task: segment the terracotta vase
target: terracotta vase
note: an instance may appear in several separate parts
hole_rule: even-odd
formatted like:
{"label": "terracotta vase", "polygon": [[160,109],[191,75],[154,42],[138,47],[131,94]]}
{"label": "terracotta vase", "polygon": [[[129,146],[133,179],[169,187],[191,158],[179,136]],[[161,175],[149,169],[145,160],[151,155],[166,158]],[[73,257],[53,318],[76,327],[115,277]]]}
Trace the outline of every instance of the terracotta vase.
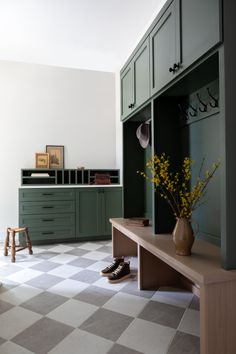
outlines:
{"label": "terracotta vase", "polygon": [[191,250],[194,240],[194,235],[190,220],[189,220],[185,218],[177,218],[176,224],[172,234],[173,236],[173,241],[175,245],[176,254],[179,255],[186,256],[190,256],[191,254]]}

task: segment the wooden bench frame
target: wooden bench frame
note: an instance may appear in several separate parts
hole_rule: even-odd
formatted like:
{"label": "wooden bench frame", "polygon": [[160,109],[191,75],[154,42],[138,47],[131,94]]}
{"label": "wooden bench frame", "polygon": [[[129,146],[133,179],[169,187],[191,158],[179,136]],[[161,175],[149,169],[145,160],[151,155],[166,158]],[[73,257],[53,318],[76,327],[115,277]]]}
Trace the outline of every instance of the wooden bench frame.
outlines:
{"label": "wooden bench frame", "polygon": [[201,354],[232,354],[236,353],[236,270],[227,271],[221,268],[220,257],[220,248],[216,246],[201,240],[195,240],[193,247],[191,256],[180,256],[176,255],[171,235],[165,234],[154,235],[151,227],[127,226],[125,219],[110,219],[112,226],[112,235],[113,257],[124,256],[138,256],[138,286],[140,290],[145,289],[158,289],[161,285],[176,286],[181,286],[186,279],[192,285],[193,289],[199,289],[200,301],[200,340]]}

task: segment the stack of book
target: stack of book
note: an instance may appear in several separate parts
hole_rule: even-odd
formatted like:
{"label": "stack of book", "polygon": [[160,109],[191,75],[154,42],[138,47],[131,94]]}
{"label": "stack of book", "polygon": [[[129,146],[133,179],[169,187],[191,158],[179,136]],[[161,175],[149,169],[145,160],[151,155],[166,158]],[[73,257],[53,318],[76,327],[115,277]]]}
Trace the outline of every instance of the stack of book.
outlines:
{"label": "stack of book", "polygon": [[132,226],[132,225],[135,226],[149,226],[149,219],[141,217],[131,217],[133,218],[129,218],[125,219],[126,224]]}

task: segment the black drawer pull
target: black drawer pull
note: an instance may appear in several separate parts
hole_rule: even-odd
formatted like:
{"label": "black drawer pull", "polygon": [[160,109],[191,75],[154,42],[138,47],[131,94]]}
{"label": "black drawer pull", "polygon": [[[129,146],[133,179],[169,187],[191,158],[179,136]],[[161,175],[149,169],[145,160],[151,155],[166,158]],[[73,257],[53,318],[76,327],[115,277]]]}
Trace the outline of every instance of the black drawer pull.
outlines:
{"label": "black drawer pull", "polygon": [[42,232],[43,235],[50,235],[54,234],[54,232]]}
{"label": "black drawer pull", "polygon": [[42,219],[43,222],[53,222],[55,220],[53,219]]}
{"label": "black drawer pull", "polygon": [[55,207],[53,206],[43,206],[42,208],[47,209],[51,209]]}
{"label": "black drawer pull", "polygon": [[50,196],[54,195],[54,193],[42,193],[43,196]]}

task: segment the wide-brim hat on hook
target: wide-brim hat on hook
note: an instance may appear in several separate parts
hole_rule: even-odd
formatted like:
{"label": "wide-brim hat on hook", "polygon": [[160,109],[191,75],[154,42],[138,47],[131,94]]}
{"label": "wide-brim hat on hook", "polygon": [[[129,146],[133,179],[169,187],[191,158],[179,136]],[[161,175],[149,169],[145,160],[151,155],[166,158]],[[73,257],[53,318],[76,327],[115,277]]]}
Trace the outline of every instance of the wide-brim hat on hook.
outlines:
{"label": "wide-brim hat on hook", "polygon": [[147,147],[149,143],[149,123],[145,123],[140,124],[136,131],[136,135],[139,140],[140,145],[144,148],[148,148]]}

